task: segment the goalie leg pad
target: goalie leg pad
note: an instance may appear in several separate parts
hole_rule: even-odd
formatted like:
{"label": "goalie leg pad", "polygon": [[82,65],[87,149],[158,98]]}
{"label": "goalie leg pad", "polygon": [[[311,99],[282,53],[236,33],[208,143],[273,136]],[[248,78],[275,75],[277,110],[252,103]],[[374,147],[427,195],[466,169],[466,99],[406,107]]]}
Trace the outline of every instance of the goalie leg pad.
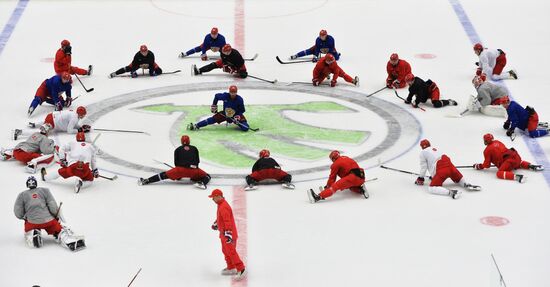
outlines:
{"label": "goalie leg pad", "polygon": [[86,247],[84,236],[79,236],[75,235],[73,231],[69,228],[65,226],[64,225],[61,231],[57,236],[57,239],[60,245],[72,251],[78,251]]}
{"label": "goalie leg pad", "polygon": [[25,233],[25,238],[28,246],[31,247],[38,248],[42,247],[43,243],[41,235],[41,230],[39,229],[34,229]]}

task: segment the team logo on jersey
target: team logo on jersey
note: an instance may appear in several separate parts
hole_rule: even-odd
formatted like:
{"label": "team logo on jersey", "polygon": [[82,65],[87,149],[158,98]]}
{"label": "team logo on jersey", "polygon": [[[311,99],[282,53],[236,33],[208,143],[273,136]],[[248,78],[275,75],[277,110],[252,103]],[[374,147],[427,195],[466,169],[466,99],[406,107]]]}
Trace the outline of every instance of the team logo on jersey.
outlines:
{"label": "team logo on jersey", "polygon": [[[163,161],[171,161],[174,148],[180,145],[181,134],[189,134],[192,144],[200,150],[201,167],[213,176],[227,178],[241,178],[249,172],[261,149],[267,148],[278,162],[298,180],[304,180],[325,177],[331,163],[327,156],[331,150],[336,149],[358,161],[362,167],[367,168],[378,165],[378,159],[385,160],[393,159],[416,145],[420,136],[420,124],[414,117],[399,106],[373,97],[365,98],[365,94],[354,90],[296,85],[272,85],[259,82],[248,81],[237,83],[246,108],[245,116],[251,128],[260,128],[256,131],[241,132],[234,124],[216,124],[192,131],[186,130],[186,126],[211,116],[210,107],[215,93],[225,92],[231,83],[226,82],[186,84],[133,92],[107,99],[87,107],[89,119],[96,125],[104,123],[112,126],[118,124],[131,130],[142,130],[151,135],[137,134],[128,134],[129,140],[124,140],[125,145],[118,144],[120,135],[111,141],[104,136],[99,145],[103,153],[102,159],[140,171],[160,172],[162,167],[155,165],[153,159],[164,153]],[[134,161],[138,154],[140,159],[150,158],[150,164]],[[128,141],[136,152],[134,156],[128,154]]]}

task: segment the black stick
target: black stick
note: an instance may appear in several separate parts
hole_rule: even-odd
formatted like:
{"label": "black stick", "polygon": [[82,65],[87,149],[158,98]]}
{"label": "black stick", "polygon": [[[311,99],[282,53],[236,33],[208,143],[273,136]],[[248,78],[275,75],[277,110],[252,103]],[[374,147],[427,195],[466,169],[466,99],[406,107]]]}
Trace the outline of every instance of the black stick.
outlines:
{"label": "black stick", "polygon": [[[404,98],[400,97],[395,88],[393,88],[393,90],[396,96],[400,99],[404,101],[407,101]],[[414,106],[411,102],[411,104],[413,107],[414,108],[418,108],[423,111],[427,111],[425,109],[419,106],[418,107],[414,107]]]}
{"label": "black stick", "polygon": [[382,88],[366,96],[367,97],[373,96],[375,94],[386,89],[388,87],[386,86]]}
{"label": "black stick", "polygon": [[[291,84],[302,84],[313,85],[312,82],[303,82],[297,81],[295,82],[291,82]],[[323,85],[324,86],[329,86],[331,85],[327,82],[322,82],[324,83],[320,83],[319,86]]]}
{"label": "black stick", "polygon": [[[457,168],[475,168],[475,165],[460,165],[458,166],[454,166]],[[491,165],[490,168],[493,167],[495,167],[495,165]]]}
{"label": "black stick", "polygon": [[[244,61],[254,61],[259,55],[257,52],[253,57],[249,58],[243,58]],[[208,57],[208,60],[216,60],[220,59],[220,56],[214,55],[216,56],[212,56]],[[186,56],[181,59],[190,58],[200,58],[200,56]]]}
{"label": "black stick", "polygon": [[153,159],[155,162],[163,164],[169,167],[169,168],[173,168],[174,167],[169,164],[165,162],[160,161]]}
{"label": "black stick", "polygon": [[[227,119],[230,119],[232,122],[241,127],[247,128],[246,126],[245,126],[241,123],[233,118],[229,117],[226,115],[222,113],[218,113],[222,115]],[[255,132],[259,131],[259,128],[251,128],[249,125],[248,128],[248,129],[253,131]]]}
{"label": "black stick", "polygon": [[147,132],[133,130],[129,130],[113,129],[93,128],[95,129],[93,130],[100,131],[105,131],[118,132],[131,133],[148,134]]}
{"label": "black stick", "polygon": [[[386,169],[395,171],[407,174],[416,175],[420,177],[426,177],[428,176],[423,176],[417,173],[412,172],[404,170],[393,168],[382,165],[379,167]],[[428,177],[431,179],[431,176]]]}
{"label": "black stick", "polygon": [[94,88],[86,89],[86,88],[76,73],[75,76],[82,86],[86,92],[90,92],[94,90]]}
{"label": "black stick", "polygon": [[63,203],[64,202],[60,202],[59,206],[58,206],[55,216],[53,217],[57,220],[60,218],[58,218],[61,208],[61,207]]}
{"label": "black stick", "polygon": [[134,276],[128,285],[128,287],[132,286],[131,285],[139,274],[141,272],[142,268],[140,268],[136,274]]}
{"label": "black stick", "polygon": [[285,62],[280,59],[279,56],[276,56],[276,60],[281,64],[291,64],[300,63],[311,62],[309,63],[313,62],[312,59],[308,60],[297,60],[289,61]]}
{"label": "black stick", "polygon": [[248,77],[252,77],[251,78],[266,82],[274,84],[277,83],[277,79],[271,80],[273,81],[268,80],[258,77],[254,76],[249,74]]}
{"label": "black stick", "polygon": [[112,181],[117,179],[119,177],[116,175],[112,176],[114,177],[109,177],[101,175],[98,175],[98,177]]}
{"label": "black stick", "polygon": [[181,72],[181,70],[174,70],[176,71],[168,72],[164,72],[160,75],[165,74],[173,74]]}

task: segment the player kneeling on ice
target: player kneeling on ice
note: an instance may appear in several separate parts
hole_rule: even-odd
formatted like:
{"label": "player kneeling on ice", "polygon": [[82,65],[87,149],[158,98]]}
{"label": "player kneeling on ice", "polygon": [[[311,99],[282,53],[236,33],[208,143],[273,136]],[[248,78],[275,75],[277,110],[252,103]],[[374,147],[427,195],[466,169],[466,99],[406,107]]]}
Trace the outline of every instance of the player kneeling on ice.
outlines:
{"label": "player kneeling on ice", "polygon": [[48,138],[48,134],[52,126],[46,123],[40,127],[40,132],[35,132],[23,142],[17,144],[14,148],[9,150],[1,149],[0,152],[3,160],[15,159],[20,162],[26,165],[26,171],[30,173],[36,173],[37,168],[50,165],[54,163],[54,152],[56,147],[53,139]]}
{"label": "player kneeling on ice", "polygon": [[14,213],[17,218],[25,221],[24,228],[26,241],[29,247],[39,248],[43,246],[43,242],[40,230],[44,229],[48,234],[53,235],[57,242],[64,247],[73,251],[77,251],[86,247],[83,236],[76,236],[71,229],[60,223],[60,206],[58,206],[55,199],[48,188],[37,187],[37,180],[32,176],[27,179],[26,184],[28,189],[20,193],[17,198],[14,207]]}
{"label": "player kneeling on ice", "polygon": [[92,65],[88,65],[88,71],[75,66],[71,66],[72,58],[72,47],[67,39],[61,42],[61,47],[57,51],[55,56],[54,67],[56,74],[60,75],[64,72],[67,72],[71,74],[86,75],[92,75]]}
{"label": "player kneeling on ice", "polygon": [[134,78],[138,77],[137,70],[141,68],[149,70],[149,75],[152,76],[162,75],[162,70],[155,61],[155,57],[153,52],[149,50],[146,45],[141,45],[139,51],[135,55],[132,62],[127,66],[119,69],[116,71],[111,73],[109,76],[111,78],[124,73],[129,72],[131,73],[131,77]]}
{"label": "player kneeling on ice", "polygon": [[502,72],[507,62],[506,55],[501,49],[492,49],[484,48],[480,43],[476,43],[473,48],[474,52],[479,58],[479,62],[475,62],[478,67],[476,71],[476,75],[481,75],[482,73],[489,76],[492,80],[513,79],[518,79],[516,72],[514,70],[510,70],[502,74]]}
{"label": "player kneeling on ice", "polygon": [[410,65],[407,61],[399,58],[398,54],[394,53],[390,55],[390,59],[387,63],[386,71],[388,75],[386,81],[386,87],[390,88],[404,88],[407,84],[405,77],[413,72]]}
{"label": "player kneeling on ice", "polygon": [[230,44],[225,44],[220,53],[220,59],[198,69],[193,63],[192,68],[192,75],[199,75],[211,71],[218,68],[223,68],[223,71],[241,78],[246,78],[248,75],[244,59],[237,49],[233,49]]}
{"label": "player kneeling on ice", "polygon": [[316,39],[314,46],[308,49],[301,51],[294,55],[291,55],[290,58],[292,60],[309,55],[313,55],[312,62],[317,62],[319,57],[323,54],[330,54],[334,57],[337,62],[341,54],[336,51],[334,38],[330,35],[328,35],[327,31],[323,29],[319,32],[319,36]]}
{"label": "player kneeling on ice", "polygon": [[430,193],[442,195],[447,195],[455,199],[459,198],[461,191],[459,190],[450,190],[442,187],[443,182],[448,178],[450,178],[456,183],[471,191],[477,191],[482,190],[480,186],[470,184],[464,180],[463,176],[454,165],[448,156],[439,152],[436,148],[432,147],[430,143],[427,139],[423,139],[420,143],[422,150],[420,154],[420,169],[419,176],[415,182],[416,185],[423,185],[426,172],[429,171],[432,178],[428,190]]}
{"label": "player kneeling on ice", "polygon": [[523,131],[527,130],[531,138],[535,138],[547,135],[549,133],[548,124],[547,122],[539,122],[539,118],[537,113],[533,108],[528,106],[524,108],[514,101],[502,103],[502,105],[506,110],[508,117],[503,126],[503,128],[507,130],[506,135],[510,137],[515,138],[514,133],[516,127]]}
{"label": "player kneeling on ice", "polygon": [[492,163],[494,165],[498,168],[496,175],[500,179],[515,180],[521,183],[525,182],[526,178],[524,175],[518,174],[514,174],[513,170],[520,168],[525,169],[529,169],[535,171],[541,171],[545,168],[541,165],[534,165],[526,161],[523,161],[517,151],[513,148],[508,149],[502,142],[495,140],[492,134],[488,133],[483,136],[484,143],[486,146],[483,153],[485,162],[472,165],[475,169],[480,170],[490,168]]}
{"label": "player kneeling on ice", "polygon": [[238,237],[238,234],[232,210],[230,206],[223,196],[223,192],[218,189],[214,189],[208,197],[212,199],[217,205],[217,217],[211,227],[214,231],[219,231],[219,237],[221,241],[222,249],[226,263],[226,268],[222,269],[221,274],[224,275],[235,275],[234,279],[241,280],[245,278],[247,274],[244,263],[242,262],[236,249]]}
{"label": "player kneeling on ice", "polygon": [[440,91],[437,85],[429,79],[426,81],[409,73],[409,74],[405,76],[405,80],[409,87],[409,94],[405,101],[404,100],[405,104],[411,104],[413,96],[415,96],[413,107],[417,108],[420,103],[425,103],[429,99],[434,107],[438,108],[449,105],[457,106],[457,102],[451,99],[444,100],[440,100]]}
{"label": "player kneeling on ice", "polygon": [[[215,115],[213,116],[201,121],[196,124],[190,123],[187,128],[189,130],[197,130],[211,124],[224,122],[236,124],[242,131],[248,131],[250,128],[244,115],[245,109],[243,98],[237,94],[238,90],[237,86],[231,85],[229,88],[229,92],[219,93],[215,94],[215,96],[211,106],[211,112]],[[217,104],[219,100],[223,102],[223,110],[219,112]]]}
{"label": "player kneeling on ice", "polygon": [[[358,166],[356,161],[346,156],[341,156],[339,151],[335,150],[329,154],[329,159],[333,162],[330,168],[331,170],[330,174],[324,189],[318,195],[311,189],[307,192],[311,203],[314,203],[327,198],[331,196],[338,191],[348,189],[354,192],[361,193],[367,199],[369,196],[364,186],[365,178],[364,170]],[[337,176],[341,178],[337,182]]]}
{"label": "player kneeling on ice", "polygon": [[96,164],[96,151],[92,144],[85,142],[85,132],[78,132],[76,135],[76,142],[67,143],[60,152],[60,159],[62,167],[55,172],[48,173],[44,167],[41,170],[42,181],[49,181],[54,180],[61,176],[65,179],[72,177],[77,177],[74,184],[74,189],[77,194],[83,188],[87,187],[92,184],[94,179],[100,176]]}
{"label": "player kneeling on ice", "polygon": [[351,83],[356,86],[359,86],[359,79],[357,75],[355,78],[352,78],[341,69],[336,62],[335,57],[331,54],[327,54],[326,56],[321,58],[317,63],[313,71],[313,75],[312,84],[315,86],[319,86],[326,78],[327,80],[331,73],[333,76],[329,86],[335,87],[337,82],[338,77],[343,77],[346,82]]}
{"label": "player kneeling on ice", "polygon": [[273,179],[279,182],[282,182],[282,186],[289,189],[294,189],[295,187],[291,182],[292,176],[286,172],[282,170],[280,166],[275,159],[270,157],[270,150],[264,149],[259,152],[259,159],[255,163],[252,168],[252,173],[246,176],[246,182],[248,186],[244,190],[249,190],[256,189],[259,182],[265,180]]}
{"label": "player kneeling on ice", "polygon": [[196,47],[185,52],[181,52],[179,56],[180,58],[184,58],[197,52],[201,52],[200,56],[202,61],[209,60],[206,53],[208,49],[215,53],[219,52],[222,47],[226,45],[226,41],[223,35],[218,33],[218,28],[213,27],[210,33],[206,35],[204,39],[202,44]]}
{"label": "player kneeling on ice", "polygon": [[198,149],[194,146],[190,144],[190,138],[186,135],[182,135],[181,140],[181,146],[180,146],[174,150],[174,163],[175,167],[167,171],[152,176],[146,179],[142,178],[138,180],[138,185],[145,185],[167,179],[175,180],[179,180],[183,178],[190,178],[191,181],[195,182],[195,186],[202,189],[206,189],[206,186],[211,179],[210,175],[199,168],[200,158]]}
{"label": "player kneeling on ice", "polygon": [[[63,72],[59,75],[56,75],[50,78],[43,81],[37,90],[35,96],[28,109],[29,118],[38,106],[45,102],[49,104],[54,105],[56,111],[61,111],[65,107],[69,107],[72,103],[71,88],[72,90],[72,79],[71,75],[67,72]],[[65,100],[62,95],[64,92],[66,96]]]}
{"label": "player kneeling on ice", "polygon": [[473,78],[472,83],[477,92],[477,96],[471,96],[468,106],[468,110],[473,111],[478,111],[486,115],[500,117],[506,117],[506,109],[500,105],[509,101],[508,92],[504,87],[486,81],[486,74],[482,74]]}
{"label": "player kneeling on ice", "polygon": [[[82,106],[79,106],[76,111],[70,110],[58,111],[50,113],[46,116],[43,123],[51,126],[51,131],[65,132],[71,134],[75,134],[80,131],[87,133],[91,131],[91,126],[86,124],[79,125],[79,121],[81,120],[86,116],[87,112],[86,108]],[[13,140],[17,140],[21,135],[26,135],[28,132],[21,129],[15,129],[12,133]],[[35,123],[29,122],[28,126],[31,128],[34,128],[38,125]]]}

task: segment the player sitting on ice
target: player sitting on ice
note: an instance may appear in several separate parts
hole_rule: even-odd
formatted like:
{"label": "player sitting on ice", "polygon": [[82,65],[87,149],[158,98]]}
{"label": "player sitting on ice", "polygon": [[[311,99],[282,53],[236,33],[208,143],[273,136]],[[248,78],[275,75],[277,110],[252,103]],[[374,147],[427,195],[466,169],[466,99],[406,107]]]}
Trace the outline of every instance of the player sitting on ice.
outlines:
{"label": "player sitting on ice", "polygon": [[502,105],[506,110],[508,117],[503,126],[503,128],[507,130],[506,135],[510,137],[515,137],[514,134],[515,128],[525,131],[526,130],[531,138],[535,138],[547,135],[549,133],[548,124],[547,122],[539,122],[539,118],[537,113],[533,108],[528,106],[524,108],[514,101],[502,103]]}
{"label": "player sitting on ice", "polygon": [[398,54],[394,53],[390,55],[390,59],[387,64],[386,70],[388,75],[386,81],[386,86],[391,89],[392,88],[403,88],[407,85],[405,78],[407,75],[413,73],[410,64],[406,61],[399,58]]}
{"label": "player sitting on ice", "polygon": [[246,182],[248,186],[244,190],[249,190],[256,189],[258,184],[260,181],[272,179],[282,183],[282,187],[290,189],[294,189],[295,187],[291,182],[292,176],[286,172],[282,170],[280,166],[275,159],[270,157],[270,150],[264,149],[259,152],[259,159],[255,163],[252,168],[252,173],[246,176]]}
{"label": "player sitting on ice", "polygon": [[67,72],[71,74],[86,75],[91,75],[93,67],[90,64],[88,67],[88,71],[75,66],[71,66],[72,56],[72,48],[68,40],[63,40],[61,43],[61,48],[56,52],[54,64],[54,69],[56,74],[60,75],[64,72]]}
{"label": "player sitting on ice", "polygon": [[427,170],[431,176],[431,181],[428,190],[431,194],[447,195],[457,200],[461,194],[461,190],[450,190],[442,187],[442,185],[447,178],[451,178],[456,183],[471,191],[477,191],[482,190],[480,186],[470,184],[464,180],[463,176],[454,165],[451,160],[447,155],[443,154],[433,147],[427,139],[423,139],[420,143],[422,150],[420,154],[420,167],[419,176],[415,182],[416,185],[423,185]]}
{"label": "player sitting on ice", "polygon": [[409,92],[408,96],[404,102],[407,104],[411,104],[413,96],[415,96],[413,107],[417,108],[420,103],[425,103],[428,99],[432,102],[433,107],[438,108],[449,105],[457,106],[457,102],[451,99],[444,100],[440,100],[440,91],[437,85],[429,79],[425,81],[418,77],[416,77],[412,74],[408,74],[405,78],[405,82],[409,85]]}
{"label": "player sitting on ice", "polygon": [[494,165],[498,168],[496,175],[500,179],[515,180],[521,183],[525,182],[526,178],[524,175],[518,174],[514,174],[513,170],[520,168],[525,169],[529,169],[535,171],[541,171],[545,168],[541,165],[534,165],[526,161],[523,161],[517,151],[513,148],[508,149],[502,142],[495,140],[492,134],[488,133],[483,136],[484,143],[486,146],[483,153],[484,157],[484,162],[475,164],[473,166],[476,170],[480,170],[490,168],[492,163]]}
{"label": "player sitting on ice", "polygon": [[490,76],[491,80],[513,79],[518,79],[516,72],[513,70],[506,71],[504,75],[501,74],[507,62],[506,58],[506,54],[500,49],[492,49],[484,48],[480,43],[476,43],[473,48],[474,52],[479,58],[479,62],[475,62],[478,67],[476,71],[476,75],[480,75],[483,73]]}
{"label": "player sitting on ice", "polygon": [[323,54],[332,54],[336,61],[338,60],[341,54],[336,51],[334,38],[328,34],[326,30],[321,30],[318,37],[316,39],[314,46],[308,49],[301,51],[294,55],[291,55],[290,58],[292,60],[309,55],[313,55],[313,62],[317,62],[318,58]]}
{"label": "player sitting on ice", "polygon": [[41,169],[41,176],[43,181],[49,181],[57,179],[61,176],[65,179],[75,176],[74,189],[77,194],[83,188],[87,187],[92,184],[94,178],[100,177],[96,163],[96,151],[92,144],[85,142],[85,132],[78,132],[76,135],[76,142],[67,143],[60,152],[60,159],[62,167],[55,172],[50,173],[44,168]]}
{"label": "player sitting on ice", "polygon": [[218,33],[218,28],[213,27],[210,33],[206,35],[204,39],[202,44],[186,52],[181,52],[179,56],[181,58],[183,58],[198,52],[202,52],[200,56],[202,61],[209,60],[206,53],[208,49],[215,53],[219,52],[221,48],[226,45],[225,37],[221,34]]}
{"label": "player sitting on ice", "polygon": [[111,78],[124,73],[129,72],[131,73],[131,77],[134,78],[138,77],[137,70],[141,68],[142,69],[148,69],[150,76],[156,76],[162,74],[162,70],[155,61],[155,57],[153,52],[149,50],[146,45],[141,45],[139,51],[135,55],[132,61],[128,66],[121,68],[116,71],[111,73],[109,76]]}
{"label": "player sitting on ice", "polygon": [[13,149],[9,150],[1,149],[0,152],[3,160],[15,159],[20,162],[26,165],[26,171],[34,174],[39,166],[48,166],[54,163],[54,152],[56,147],[53,139],[48,139],[48,134],[51,129],[50,125],[46,123],[40,126],[40,132],[35,132],[24,141],[17,144]]}
{"label": "player sitting on ice", "polygon": [[[49,124],[52,131],[65,132],[71,134],[75,134],[79,131],[82,131],[86,133],[91,131],[91,126],[87,124],[80,125],[79,122],[81,120],[86,116],[87,112],[85,107],[79,106],[76,111],[70,110],[57,111],[50,113],[45,117],[44,124]],[[12,135],[13,140],[17,140],[21,135],[24,135],[28,132],[21,129],[14,129]],[[35,128],[38,124],[31,122],[27,125],[31,128]]]}
{"label": "player sitting on ice", "polygon": [[471,96],[468,105],[468,110],[473,111],[478,111],[486,115],[500,117],[506,117],[507,113],[505,108],[501,106],[504,103],[509,101],[508,93],[504,87],[486,81],[486,74],[482,74],[473,78],[472,83],[477,92],[477,96]]}
{"label": "player sitting on ice", "polygon": [[319,86],[331,74],[333,74],[330,84],[331,87],[335,87],[337,82],[338,77],[343,77],[346,82],[351,83],[356,86],[359,86],[359,78],[357,75],[353,79],[340,68],[336,62],[335,57],[331,54],[327,54],[318,61],[313,71],[313,75],[312,84],[315,86]]}
{"label": "player sitting on ice", "polygon": [[[229,92],[220,93],[216,93],[211,107],[211,112],[215,115],[213,116],[201,121],[196,124],[190,123],[187,128],[189,130],[197,130],[208,125],[225,122],[235,124],[243,131],[249,131],[249,126],[244,115],[245,109],[243,98],[237,94],[237,86],[231,85],[229,88]],[[223,110],[218,112],[218,108],[217,104],[219,100],[223,102]]]}
{"label": "player sitting on ice", "polygon": [[48,188],[37,187],[37,180],[32,176],[27,179],[26,184],[28,189],[19,194],[14,205],[14,213],[17,218],[25,221],[24,227],[26,243],[30,247],[39,248],[43,246],[43,241],[40,230],[44,229],[48,234],[53,235],[57,242],[64,247],[72,251],[77,251],[86,247],[84,237],[75,235],[71,229],[60,223],[62,218],[60,211],[60,206],[58,206],[55,199]]}
{"label": "player sitting on ice", "polygon": [[195,182],[195,186],[201,189],[206,189],[207,185],[211,178],[206,172],[199,168],[200,158],[198,149],[194,146],[190,144],[190,138],[186,135],[182,135],[181,140],[181,146],[180,146],[174,150],[174,163],[175,167],[167,171],[156,174],[146,179],[142,178],[138,179],[138,185],[145,185],[167,179],[176,180],[180,180],[183,178],[190,178],[191,181]]}
{"label": "player sitting on ice", "polygon": [[[330,168],[331,172],[324,188],[318,195],[311,188],[308,192],[308,196],[311,203],[315,203],[321,200],[323,200],[331,196],[338,191],[348,189],[354,192],[361,193],[367,199],[369,196],[364,186],[365,178],[364,170],[358,166],[356,161],[346,156],[341,156],[339,151],[335,150],[329,154],[329,159],[333,162]],[[337,182],[337,176],[341,178]]]}
{"label": "player sitting on ice", "polygon": [[213,62],[198,69],[194,63],[192,66],[192,75],[199,75],[211,71],[218,68],[223,68],[223,71],[241,78],[246,78],[248,75],[244,60],[241,54],[237,50],[232,48],[229,44],[225,44],[220,53],[220,58],[215,62]]}
{"label": "player sitting on ice", "polygon": [[[55,111],[61,111],[65,107],[69,107],[72,102],[71,92],[72,86],[72,79],[71,75],[67,72],[62,72],[61,75],[56,75],[50,78],[43,81],[37,90],[35,96],[28,109],[28,116],[30,117],[36,108],[44,102],[48,103],[55,106]],[[66,93],[66,99],[63,98],[62,93]]]}

